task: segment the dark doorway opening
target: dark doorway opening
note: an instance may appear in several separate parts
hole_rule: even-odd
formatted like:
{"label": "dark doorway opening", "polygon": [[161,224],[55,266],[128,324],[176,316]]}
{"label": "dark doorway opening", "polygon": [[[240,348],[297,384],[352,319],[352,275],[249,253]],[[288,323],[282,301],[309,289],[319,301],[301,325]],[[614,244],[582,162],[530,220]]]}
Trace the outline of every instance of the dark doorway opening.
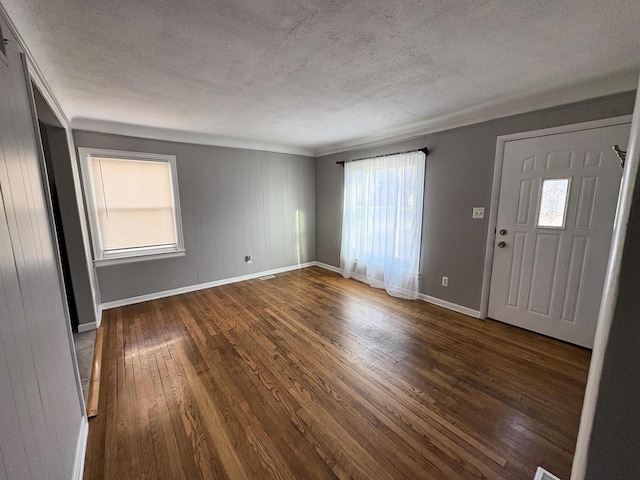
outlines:
{"label": "dark doorway opening", "polygon": [[66,297],[73,332],[78,333],[79,319],[74,292],[69,259],[67,243],[65,237],[60,204],[55,177],[53,173],[52,156],[51,147],[49,139],[49,130],[54,129],[62,130],[65,135],[64,129],[57,127],[45,124],[39,119],[38,121],[42,143],[49,187],[51,201],[58,245],[60,250],[60,257]]}
{"label": "dark doorway opening", "polygon": [[45,165],[47,172],[47,179],[52,205],[53,216],[58,245],[60,252],[61,266],[64,282],[65,293],[72,329],[74,333],[78,332],[80,321],[74,287],[71,262],[70,263],[69,240],[66,233],[63,216],[70,212],[64,212],[65,206],[60,199],[60,186],[56,179],[56,171],[54,163],[70,162],[70,157],[66,134],[66,131],[36,86],[32,84]]}

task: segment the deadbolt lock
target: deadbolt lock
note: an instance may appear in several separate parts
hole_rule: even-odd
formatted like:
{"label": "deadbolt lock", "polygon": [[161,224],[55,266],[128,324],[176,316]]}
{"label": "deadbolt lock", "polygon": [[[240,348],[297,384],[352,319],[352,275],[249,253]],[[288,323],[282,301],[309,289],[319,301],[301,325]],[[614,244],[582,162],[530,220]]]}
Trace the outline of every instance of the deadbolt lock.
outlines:
{"label": "deadbolt lock", "polygon": [[507,230],[503,229],[502,228],[499,232],[499,234],[504,236],[505,235],[507,234]]}

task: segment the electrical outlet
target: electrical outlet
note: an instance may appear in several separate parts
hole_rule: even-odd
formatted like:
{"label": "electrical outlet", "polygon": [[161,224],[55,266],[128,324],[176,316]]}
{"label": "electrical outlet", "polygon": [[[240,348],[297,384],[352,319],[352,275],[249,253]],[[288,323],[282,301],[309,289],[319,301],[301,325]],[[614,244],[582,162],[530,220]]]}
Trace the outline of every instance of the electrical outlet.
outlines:
{"label": "electrical outlet", "polygon": [[477,219],[483,219],[484,217],[485,210],[484,207],[474,207],[473,209],[472,218]]}
{"label": "electrical outlet", "polygon": [[447,287],[448,287],[448,278],[447,276],[443,276],[442,279],[442,286]]}

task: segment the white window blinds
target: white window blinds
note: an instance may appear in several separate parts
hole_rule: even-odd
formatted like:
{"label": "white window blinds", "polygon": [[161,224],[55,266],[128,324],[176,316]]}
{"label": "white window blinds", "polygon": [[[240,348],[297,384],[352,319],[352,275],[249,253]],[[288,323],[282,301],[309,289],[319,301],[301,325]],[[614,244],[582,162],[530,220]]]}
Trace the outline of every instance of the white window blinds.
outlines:
{"label": "white window blinds", "polygon": [[85,188],[85,193],[92,235],[95,265],[182,255],[184,251],[177,184],[175,156],[134,152],[126,152],[88,148],[79,148]]}
{"label": "white window blinds", "polygon": [[103,251],[107,252],[122,249],[176,245],[175,217],[173,206],[173,195],[170,166],[169,162],[91,157],[91,165],[97,214]]}

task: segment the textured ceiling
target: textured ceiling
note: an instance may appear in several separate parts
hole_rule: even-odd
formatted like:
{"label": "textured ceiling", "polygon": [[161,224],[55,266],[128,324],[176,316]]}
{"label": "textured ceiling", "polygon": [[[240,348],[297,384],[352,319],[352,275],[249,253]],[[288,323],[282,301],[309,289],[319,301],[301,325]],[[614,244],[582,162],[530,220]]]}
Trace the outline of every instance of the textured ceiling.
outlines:
{"label": "textured ceiling", "polygon": [[321,153],[373,141],[379,141],[633,89],[640,71],[640,2],[616,0],[535,1],[303,0],[166,1],[151,0],[0,0],[21,34],[60,105],[74,127],[174,138],[224,144],[237,143],[270,149]]}

